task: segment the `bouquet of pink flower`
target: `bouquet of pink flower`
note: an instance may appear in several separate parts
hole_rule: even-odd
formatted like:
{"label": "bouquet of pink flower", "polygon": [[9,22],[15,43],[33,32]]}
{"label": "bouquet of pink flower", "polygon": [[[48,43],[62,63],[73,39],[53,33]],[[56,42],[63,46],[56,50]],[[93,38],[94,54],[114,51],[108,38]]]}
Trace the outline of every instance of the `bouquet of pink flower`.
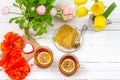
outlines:
{"label": "bouquet of pink flower", "polygon": [[59,9],[54,9],[53,13],[52,14],[54,13],[54,17],[55,16],[63,20],[70,20],[74,18],[74,5],[71,5],[65,4],[61,6],[60,5]]}
{"label": "bouquet of pink flower", "polygon": [[[22,11],[20,13],[16,12],[9,12],[11,13],[18,14],[18,16],[13,18],[11,18],[9,22],[12,23],[10,22],[14,22],[18,24],[20,29],[24,29],[25,34],[28,36],[29,39],[30,33],[30,29],[34,29],[32,30],[35,31],[35,35],[38,35],[39,36],[43,34],[43,33],[47,33],[46,25],[53,26],[52,21],[52,15],[56,15],[55,14],[55,13],[53,14],[53,9],[54,5],[52,4],[56,1],[54,0],[15,0],[15,3],[13,3],[13,6],[18,8]],[[2,11],[6,14],[5,12],[10,10],[7,9],[9,8],[6,8]]]}

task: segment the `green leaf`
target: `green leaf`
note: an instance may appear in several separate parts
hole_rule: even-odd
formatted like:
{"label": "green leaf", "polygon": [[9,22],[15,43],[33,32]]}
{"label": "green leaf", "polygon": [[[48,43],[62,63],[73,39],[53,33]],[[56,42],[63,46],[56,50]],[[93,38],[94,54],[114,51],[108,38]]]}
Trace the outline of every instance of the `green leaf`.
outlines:
{"label": "green leaf", "polygon": [[34,2],[36,1],[34,0],[29,0],[29,2],[33,3]]}
{"label": "green leaf", "polygon": [[39,26],[40,23],[36,21],[34,21],[34,23],[32,27],[33,30],[36,31],[37,31],[40,25]]}
{"label": "green leaf", "polygon": [[21,5],[23,1],[24,0],[16,0],[16,4],[17,3]]}
{"label": "green leaf", "polygon": [[52,23],[52,22],[47,23],[52,27],[55,25],[53,24]]}
{"label": "green leaf", "polygon": [[11,23],[17,19],[21,17],[13,17],[15,18],[11,18],[9,21],[9,23]]}
{"label": "green leaf", "polygon": [[113,10],[118,6],[113,2],[104,13],[103,15],[107,20],[108,16],[113,12]]}
{"label": "green leaf", "polygon": [[17,23],[17,24],[21,21],[17,19],[16,21],[15,19],[15,23]]}
{"label": "green leaf", "polygon": [[24,20],[22,18],[19,23],[20,30],[21,29],[25,28],[24,27]]}
{"label": "green leaf", "polygon": [[40,5],[41,4],[46,4],[46,0],[39,0],[38,4]]}
{"label": "green leaf", "polygon": [[25,8],[28,8],[30,6],[28,2],[29,1],[23,1],[23,5],[27,7]]}
{"label": "green leaf", "polygon": [[37,31],[37,26],[35,25],[33,25],[32,28],[34,31]]}
{"label": "green leaf", "polygon": [[45,15],[45,21],[48,22],[52,20],[52,17],[49,15]]}
{"label": "green leaf", "polygon": [[52,17],[50,15],[46,15],[45,21],[49,24],[47,25],[54,26],[52,23]]}
{"label": "green leaf", "polygon": [[30,28],[33,26],[34,20],[33,18],[32,20],[28,22],[29,29]]}
{"label": "green leaf", "polygon": [[47,4],[52,5],[55,1],[56,0],[47,0]]}
{"label": "green leaf", "polygon": [[45,27],[41,27],[37,33],[36,32],[36,36],[39,35],[39,36],[43,34],[43,33],[47,33],[47,31]]}
{"label": "green leaf", "polygon": [[20,8],[18,7],[20,6],[15,3],[13,3],[14,8],[15,7],[17,7]]}

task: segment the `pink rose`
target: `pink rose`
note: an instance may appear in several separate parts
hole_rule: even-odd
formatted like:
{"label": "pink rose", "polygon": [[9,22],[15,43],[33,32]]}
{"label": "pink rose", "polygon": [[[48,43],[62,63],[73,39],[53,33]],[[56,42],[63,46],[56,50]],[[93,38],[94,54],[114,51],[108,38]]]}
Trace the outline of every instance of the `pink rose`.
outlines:
{"label": "pink rose", "polygon": [[55,8],[52,8],[50,12],[50,13],[52,16],[56,16],[57,12]]}
{"label": "pink rose", "polygon": [[43,5],[41,5],[37,7],[37,12],[40,16],[41,15],[45,14],[46,10],[46,7]]}
{"label": "pink rose", "polygon": [[69,14],[69,10],[70,9],[66,8],[63,10],[63,14],[67,16]]}
{"label": "pink rose", "polygon": [[69,6],[67,5],[63,5],[59,8],[62,10],[63,10]]}
{"label": "pink rose", "polygon": [[70,5],[63,5],[62,7],[61,5],[61,9],[63,13],[63,14],[67,16],[68,15],[72,15],[74,11],[72,6]]}
{"label": "pink rose", "polygon": [[2,8],[2,14],[6,15],[9,14],[10,10],[10,8],[9,7],[6,7]]}

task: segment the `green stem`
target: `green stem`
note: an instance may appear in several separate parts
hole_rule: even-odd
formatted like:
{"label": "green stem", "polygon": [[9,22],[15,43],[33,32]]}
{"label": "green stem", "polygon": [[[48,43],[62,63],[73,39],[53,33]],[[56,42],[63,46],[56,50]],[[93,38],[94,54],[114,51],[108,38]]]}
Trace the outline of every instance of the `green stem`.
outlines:
{"label": "green stem", "polygon": [[118,6],[113,2],[104,13],[103,15],[107,20],[108,16],[113,12],[113,10]]}
{"label": "green stem", "polygon": [[29,29],[24,29],[26,35],[28,39],[29,41],[30,39]]}
{"label": "green stem", "polygon": [[10,12],[10,14],[14,14],[23,15],[23,14],[15,12]]}

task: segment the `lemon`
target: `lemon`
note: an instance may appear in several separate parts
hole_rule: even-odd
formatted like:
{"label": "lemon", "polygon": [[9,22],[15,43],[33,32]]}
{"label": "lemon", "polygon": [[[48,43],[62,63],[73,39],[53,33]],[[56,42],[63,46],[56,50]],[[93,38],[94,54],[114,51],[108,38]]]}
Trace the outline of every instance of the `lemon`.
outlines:
{"label": "lemon", "polygon": [[65,72],[69,73],[74,71],[75,69],[75,62],[71,59],[65,59],[62,63],[62,68]]}
{"label": "lemon", "polygon": [[87,0],[74,0],[74,3],[78,6],[82,5],[87,3]]}
{"label": "lemon", "polygon": [[45,65],[49,64],[51,61],[51,57],[49,53],[47,52],[42,52],[38,55],[37,59],[40,64]]}

